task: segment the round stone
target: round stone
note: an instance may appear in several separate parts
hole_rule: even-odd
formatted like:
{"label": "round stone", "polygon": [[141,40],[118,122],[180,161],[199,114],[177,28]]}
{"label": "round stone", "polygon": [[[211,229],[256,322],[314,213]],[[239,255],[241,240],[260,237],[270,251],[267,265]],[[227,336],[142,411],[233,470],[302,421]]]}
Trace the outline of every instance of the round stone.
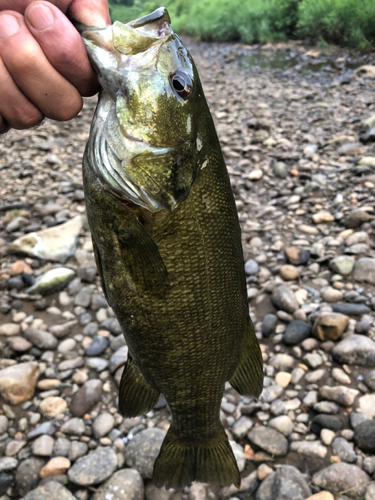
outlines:
{"label": "round stone", "polygon": [[166,432],[158,428],[150,428],[142,431],[136,434],[132,440],[127,444],[125,453],[126,463],[129,467],[134,468],[140,473],[143,478],[151,478],[152,476],[154,463],[159,453],[161,445],[164,439]]}

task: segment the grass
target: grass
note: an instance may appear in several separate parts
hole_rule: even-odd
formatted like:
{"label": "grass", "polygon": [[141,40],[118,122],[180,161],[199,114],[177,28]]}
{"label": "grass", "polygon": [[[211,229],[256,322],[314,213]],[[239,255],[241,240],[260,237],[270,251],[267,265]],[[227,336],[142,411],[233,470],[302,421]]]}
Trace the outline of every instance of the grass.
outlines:
{"label": "grass", "polygon": [[[170,13],[173,29],[177,32],[192,35],[204,40],[226,41],[231,40],[240,40],[246,43],[261,43],[299,37],[318,44],[333,43],[356,48],[362,48],[375,45],[375,0],[244,0],[240,1],[236,0],[163,0],[164,5]],[[112,19],[126,22],[152,11],[161,5],[160,0],[110,0]]]}

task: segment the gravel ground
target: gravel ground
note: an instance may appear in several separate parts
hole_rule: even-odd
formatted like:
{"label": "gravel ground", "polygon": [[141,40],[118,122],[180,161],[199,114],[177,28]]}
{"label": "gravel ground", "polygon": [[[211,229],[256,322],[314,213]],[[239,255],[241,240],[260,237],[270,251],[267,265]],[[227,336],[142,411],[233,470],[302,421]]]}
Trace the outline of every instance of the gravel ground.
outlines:
{"label": "gravel ground", "polygon": [[[334,50],[327,54],[298,45],[265,47],[259,55],[257,47],[190,43],[214,117],[230,175],[241,222],[251,314],[262,349],[265,367],[265,388],[258,402],[240,396],[227,385],[220,415],[231,440],[243,478],[240,490],[197,483],[180,491],[157,490],[150,479],[154,460],[169,424],[169,412],[162,397],[149,415],[123,420],[117,409],[117,387],[128,351],[113,312],[104,299],[96,271],[85,213],[81,176],[81,160],[96,99],[87,99],[83,113],[69,123],[46,122],[35,131],[11,131],[0,139],[0,350],[0,498],[108,500],[213,500],[227,497],[262,500],[302,499],[327,500],[352,498],[375,500],[375,321],[375,153],[374,58]],[[265,57],[279,62],[271,68],[245,66],[256,56],[257,63]]]}

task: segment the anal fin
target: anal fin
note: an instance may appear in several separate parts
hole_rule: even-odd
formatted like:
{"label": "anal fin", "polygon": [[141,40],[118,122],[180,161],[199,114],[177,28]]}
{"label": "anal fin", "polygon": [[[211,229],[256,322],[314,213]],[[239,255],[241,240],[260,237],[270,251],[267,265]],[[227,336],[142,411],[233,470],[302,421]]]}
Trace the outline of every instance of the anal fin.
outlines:
{"label": "anal fin", "polygon": [[129,356],[124,369],[121,380],[119,390],[119,406],[120,412],[124,417],[129,418],[148,413],[156,403],[159,397],[159,392],[152,388],[130,356]]}
{"label": "anal fin", "polygon": [[258,341],[255,335],[254,328],[250,319],[244,333],[243,343],[241,348],[240,359],[234,374],[229,381],[233,388],[234,388],[242,395],[258,397],[261,393],[263,388],[263,365],[262,356]]}

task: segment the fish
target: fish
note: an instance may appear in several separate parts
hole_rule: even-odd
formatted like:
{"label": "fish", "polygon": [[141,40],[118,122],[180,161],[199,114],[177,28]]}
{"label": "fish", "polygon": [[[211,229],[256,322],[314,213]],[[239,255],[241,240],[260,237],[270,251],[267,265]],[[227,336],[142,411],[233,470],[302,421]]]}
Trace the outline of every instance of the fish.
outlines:
{"label": "fish", "polygon": [[196,481],[240,486],[240,474],[230,443],[220,420],[220,408],[226,381],[242,395],[259,396],[262,390],[263,373],[261,352],[249,314],[240,227],[228,174],[212,119],[194,61],[178,36],[173,32],[167,10],[162,7],[148,15],[126,24],[116,21],[109,27],[87,28],[82,35],[90,59],[102,87],[83,158],[83,177],[87,214],[96,262],[105,296],[119,322],[128,346],[129,353],[119,386],[119,408],[123,416],[129,418],[150,412],[162,394],[168,403],[172,420],[153,468],[153,481],[158,487],[179,488]]}

